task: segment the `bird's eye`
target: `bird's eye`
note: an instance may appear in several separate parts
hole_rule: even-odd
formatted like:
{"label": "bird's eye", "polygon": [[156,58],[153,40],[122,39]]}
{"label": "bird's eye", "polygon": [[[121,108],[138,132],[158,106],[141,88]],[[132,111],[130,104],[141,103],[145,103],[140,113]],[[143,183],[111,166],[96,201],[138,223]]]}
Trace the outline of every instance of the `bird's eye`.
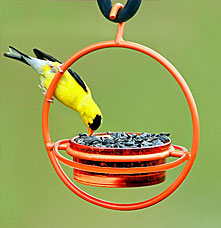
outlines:
{"label": "bird's eye", "polygon": [[97,116],[94,118],[92,123],[88,123],[89,127],[93,130],[97,130],[101,124],[101,119],[103,118],[99,115],[95,115]]}

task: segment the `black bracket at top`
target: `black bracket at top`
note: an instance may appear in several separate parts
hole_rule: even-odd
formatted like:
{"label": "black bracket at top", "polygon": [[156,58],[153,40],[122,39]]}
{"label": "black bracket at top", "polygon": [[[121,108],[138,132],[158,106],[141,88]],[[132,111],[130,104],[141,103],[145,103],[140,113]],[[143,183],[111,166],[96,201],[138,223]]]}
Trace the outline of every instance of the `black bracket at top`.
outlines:
{"label": "black bracket at top", "polygon": [[109,18],[110,12],[112,8],[112,4],[111,0],[97,0],[99,7],[103,15],[109,20],[113,22],[119,23],[124,22],[128,20],[135,15],[135,14],[139,8],[140,4],[141,4],[141,0],[128,0],[124,8],[120,9],[118,12],[116,19],[111,19]]}

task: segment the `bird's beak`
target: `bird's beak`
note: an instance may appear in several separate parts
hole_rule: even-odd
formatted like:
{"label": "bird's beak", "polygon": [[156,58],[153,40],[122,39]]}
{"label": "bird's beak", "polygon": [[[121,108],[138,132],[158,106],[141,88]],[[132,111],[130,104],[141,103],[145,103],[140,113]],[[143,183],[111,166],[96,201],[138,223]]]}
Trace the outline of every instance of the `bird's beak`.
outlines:
{"label": "bird's beak", "polygon": [[91,136],[92,135],[94,131],[89,127],[88,128],[88,135]]}

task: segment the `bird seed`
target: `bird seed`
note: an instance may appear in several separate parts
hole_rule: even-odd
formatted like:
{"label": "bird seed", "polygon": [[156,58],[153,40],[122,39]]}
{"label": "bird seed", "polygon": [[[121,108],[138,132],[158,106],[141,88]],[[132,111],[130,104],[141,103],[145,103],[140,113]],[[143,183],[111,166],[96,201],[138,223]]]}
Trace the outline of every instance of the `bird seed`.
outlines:
{"label": "bird seed", "polygon": [[80,133],[78,137],[78,138],[75,139],[76,143],[83,145],[90,146],[98,147],[113,148],[136,148],[151,147],[163,145],[166,143],[170,142],[170,133],[165,133],[155,134],[157,133],[152,134],[144,132],[145,133],[137,134],[133,133],[133,134],[122,132],[111,132],[107,131],[105,135],[99,136],[88,136],[88,135],[84,133]]}

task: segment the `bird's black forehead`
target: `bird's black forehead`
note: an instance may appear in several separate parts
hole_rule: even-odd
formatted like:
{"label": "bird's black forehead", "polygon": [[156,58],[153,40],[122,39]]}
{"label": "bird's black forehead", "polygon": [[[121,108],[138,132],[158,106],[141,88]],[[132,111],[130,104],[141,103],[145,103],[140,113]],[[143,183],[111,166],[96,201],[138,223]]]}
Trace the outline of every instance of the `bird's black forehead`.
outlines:
{"label": "bird's black forehead", "polygon": [[93,120],[93,122],[88,124],[91,129],[93,130],[97,130],[101,124],[101,119],[102,119],[101,115],[96,115],[96,116]]}

